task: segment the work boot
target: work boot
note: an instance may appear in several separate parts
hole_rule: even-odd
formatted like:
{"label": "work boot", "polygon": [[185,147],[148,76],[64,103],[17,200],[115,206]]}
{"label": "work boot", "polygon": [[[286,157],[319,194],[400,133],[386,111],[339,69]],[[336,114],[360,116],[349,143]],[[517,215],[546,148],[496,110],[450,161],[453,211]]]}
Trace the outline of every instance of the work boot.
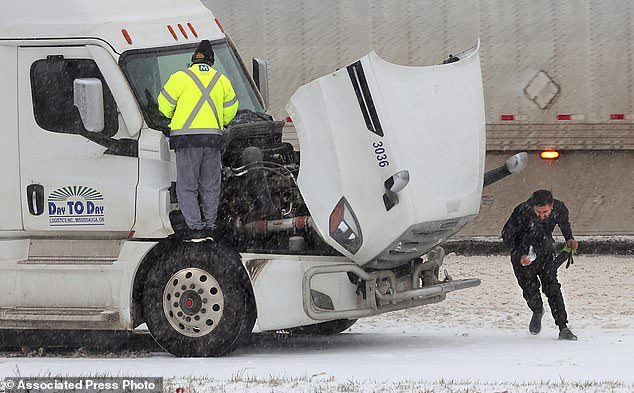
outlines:
{"label": "work boot", "polygon": [[570,329],[566,326],[562,326],[559,333],[558,339],[561,340],[577,341],[578,339],[576,335],[572,333]]}
{"label": "work boot", "polygon": [[534,335],[536,335],[540,333],[541,329],[541,324],[544,311],[543,307],[538,311],[534,311],[531,319],[529,325],[529,332]]}
{"label": "work boot", "polygon": [[213,237],[211,235],[211,231],[205,229],[202,229],[198,230],[190,230],[186,232],[186,233],[183,237],[184,240],[190,242],[200,242],[209,240],[213,240]]}

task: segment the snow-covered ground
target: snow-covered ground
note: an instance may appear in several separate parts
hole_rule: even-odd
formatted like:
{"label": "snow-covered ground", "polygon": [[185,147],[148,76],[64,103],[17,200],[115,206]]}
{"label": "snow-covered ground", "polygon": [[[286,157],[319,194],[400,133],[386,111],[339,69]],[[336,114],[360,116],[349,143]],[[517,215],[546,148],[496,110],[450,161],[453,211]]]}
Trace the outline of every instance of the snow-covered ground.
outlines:
{"label": "snow-covered ground", "polygon": [[208,392],[212,391],[239,392],[496,392],[634,392],[634,258],[598,255],[578,256],[570,269],[559,269],[570,322],[569,327],[580,337],[578,342],[558,342],[556,328],[547,306],[542,333],[537,336],[530,335],[527,326],[530,315],[516,283],[507,257],[466,257],[451,255],[446,258],[444,267],[455,278],[480,277],[482,286],[449,294],[446,301],[436,304],[361,320],[344,334],[328,337],[290,337],[271,334],[254,333],[249,343],[227,357],[203,359],[180,359],[154,350],[150,345],[136,356],[77,352],[70,355],[51,354],[23,356],[15,353],[0,353],[0,376],[165,376],[166,392]]}

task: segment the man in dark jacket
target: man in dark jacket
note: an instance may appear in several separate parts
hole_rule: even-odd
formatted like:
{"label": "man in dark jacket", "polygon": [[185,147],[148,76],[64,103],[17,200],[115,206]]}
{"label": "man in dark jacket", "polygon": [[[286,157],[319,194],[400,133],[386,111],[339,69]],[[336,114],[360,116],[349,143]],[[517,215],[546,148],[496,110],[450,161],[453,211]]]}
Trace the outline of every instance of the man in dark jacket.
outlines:
{"label": "man in dark jacket", "polygon": [[560,284],[557,277],[557,267],[553,263],[555,255],[554,239],[552,235],[555,225],[559,226],[569,248],[577,250],[578,242],[574,240],[569,221],[569,213],[564,203],[555,199],[549,190],[538,190],[527,201],[517,206],[504,226],[502,233],[503,240],[510,252],[513,269],[519,285],[523,292],[523,296],[533,313],[529,326],[530,333],[536,335],[541,331],[541,320],[544,312],[540,289],[540,282],[544,293],[547,297],[554,320],[560,331],[559,340],[578,340],[567,326],[567,316]]}

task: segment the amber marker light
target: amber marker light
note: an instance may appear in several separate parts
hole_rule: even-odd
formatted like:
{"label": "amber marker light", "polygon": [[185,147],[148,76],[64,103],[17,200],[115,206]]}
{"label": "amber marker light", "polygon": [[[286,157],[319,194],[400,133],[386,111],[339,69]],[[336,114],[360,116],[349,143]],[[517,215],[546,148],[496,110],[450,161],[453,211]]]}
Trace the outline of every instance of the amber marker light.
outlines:
{"label": "amber marker light", "polygon": [[214,20],[217,25],[223,34],[224,33],[225,33],[224,29],[221,24],[219,20],[216,17]]}
{"label": "amber marker light", "polygon": [[178,37],[175,31],[171,25],[167,25],[167,27],[169,31],[175,40],[178,40]]}
{"label": "amber marker light", "polygon": [[182,34],[185,38],[186,39],[188,39],[188,37],[187,33],[182,25],[183,24],[179,24],[177,25]]}
{"label": "amber marker light", "polygon": [[187,25],[188,26],[190,30],[196,38],[198,38],[198,34],[194,27],[191,23],[188,22]]}
{"label": "amber marker light", "polygon": [[122,29],[121,31],[127,43],[131,45],[132,44],[132,40],[127,30],[128,29]]}
{"label": "amber marker light", "polygon": [[560,154],[558,151],[554,150],[546,150],[540,152],[540,158],[547,160],[555,160],[559,158]]}

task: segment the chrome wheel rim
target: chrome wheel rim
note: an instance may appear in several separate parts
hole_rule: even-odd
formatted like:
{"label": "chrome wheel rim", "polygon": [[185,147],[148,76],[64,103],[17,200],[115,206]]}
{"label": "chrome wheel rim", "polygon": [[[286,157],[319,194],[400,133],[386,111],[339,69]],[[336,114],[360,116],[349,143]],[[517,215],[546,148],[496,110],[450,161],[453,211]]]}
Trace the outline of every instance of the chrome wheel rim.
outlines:
{"label": "chrome wheel rim", "polygon": [[209,334],[216,328],[224,313],[224,300],[221,287],[218,282],[211,274],[204,270],[196,268],[187,268],[174,273],[166,284],[163,293],[163,310],[168,321],[175,330],[188,337],[200,337]]}

